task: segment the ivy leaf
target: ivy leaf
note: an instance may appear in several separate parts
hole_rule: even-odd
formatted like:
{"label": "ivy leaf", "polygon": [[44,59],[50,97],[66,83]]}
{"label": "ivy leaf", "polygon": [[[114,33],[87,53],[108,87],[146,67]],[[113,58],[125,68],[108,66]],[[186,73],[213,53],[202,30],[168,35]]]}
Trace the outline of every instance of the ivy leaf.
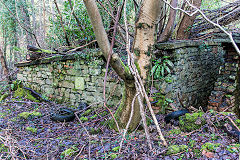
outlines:
{"label": "ivy leaf", "polygon": [[165,68],[168,73],[170,74],[171,72],[169,68],[169,67],[166,66]]}
{"label": "ivy leaf", "polygon": [[169,66],[173,67],[174,65],[170,60],[166,60],[166,62]]}
{"label": "ivy leaf", "polygon": [[164,59],[170,58],[170,56],[163,56]]}
{"label": "ivy leaf", "polygon": [[161,70],[161,74],[163,78],[164,75],[164,67],[162,65]]}
{"label": "ivy leaf", "polygon": [[155,67],[154,65],[151,71],[151,75],[153,75],[156,70],[158,66],[159,65],[155,65]]}

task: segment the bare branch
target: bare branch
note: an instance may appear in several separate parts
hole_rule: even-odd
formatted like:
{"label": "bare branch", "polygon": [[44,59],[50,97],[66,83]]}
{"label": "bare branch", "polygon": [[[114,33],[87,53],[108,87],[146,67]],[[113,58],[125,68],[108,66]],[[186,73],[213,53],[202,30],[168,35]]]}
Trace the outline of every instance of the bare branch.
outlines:
{"label": "bare branch", "polygon": [[228,36],[235,49],[240,56],[240,51],[232,36],[232,33],[228,32],[220,25],[212,21],[199,9],[195,6],[193,5],[187,0],[186,1],[190,7],[192,7],[195,11],[189,14],[188,11],[186,11],[180,8],[176,7],[174,7],[169,3],[165,0],[162,0],[167,4],[173,9],[178,10],[188,15],[188,16],[192,16],[196,14],[196,13],[200,13],[201,16],[210,23],[221,30],[222,31]]}

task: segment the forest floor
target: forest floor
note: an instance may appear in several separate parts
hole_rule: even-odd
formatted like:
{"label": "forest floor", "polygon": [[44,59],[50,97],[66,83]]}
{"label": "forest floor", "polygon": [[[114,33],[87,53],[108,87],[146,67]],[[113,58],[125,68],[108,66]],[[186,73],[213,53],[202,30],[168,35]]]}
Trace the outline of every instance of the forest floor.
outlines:
{"label": "forest floor", "polygon": [[[207,124],[199,129],[191,132],[185,133],[179,130],[179,127],[164,122],[164,115],[158,114],[157,118],[167,142],[171,147],[164,147],[161,142],[157,133],[156,128],[152,123],[149,127],[153,146],[152,150],[149,149],[145,136],[144,131],[141,126],[135,132],[128,134],[123,142],[121,152],[119,152],[119,145],[122,140],[122,135],[110,129],[107,124],[108,119],[111,117],[108,113],[105,108],[88,108],[79,115],[88,118],[86,119],[83,118],[81,123],[77,117],[71,122],[55,122],[50,119],[51,112],[62,106],[51,103],[41,103],[33,102],[23,98],[19,99],[13,97],[13,93],[10,93],[6,99],[0,103],[0,159],[50,159],[52,160],[59,159],[145,159],[149,160],[156,159],[172,160],[193,159],[210,159],[235,160],[239,159],[240,144],[237,137],[232,137],[226,134],[224,130]],[[34,116],[20,117],[19,114],[26,112],[31,113],[34,111],[42,114]],[[214,123],[215,118],[212,122]]]}

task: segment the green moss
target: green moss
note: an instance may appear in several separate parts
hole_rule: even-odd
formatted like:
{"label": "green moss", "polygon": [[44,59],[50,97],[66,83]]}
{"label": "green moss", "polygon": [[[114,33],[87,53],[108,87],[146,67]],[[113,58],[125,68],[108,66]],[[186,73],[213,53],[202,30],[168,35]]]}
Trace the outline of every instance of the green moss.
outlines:
{"label": "green moss", "polygon": [[111,158],[114,159],[118,158],[117,157],[117,154],[111,154]]}
{"label": "green moss", "polygon": [[227,150],[231,153],[239,153],[240,151],[240,144],[233,144],[229,146],[227,146]]}
{"label": "green moss", "polygon": [[84,122],[88,121],[88,118],[86,117],[80,117],[80,120]]}
{"label": "green moss", "polygon": [[140,56],[140,51],[136,49],[135,48],[134,53],[136,56]]}
{"label": "green moss", "polygon": [[36,133],[37,132],[37,128],[27,127],[26,130],[32,132],[32,133]]}
{"label": "green moss", "polygon": [[[123,128],[123,125],[120,120],[120,116],[122,112],[123,107],[125,103],[125,91],[123,91],[122,99],[120,104],[117,110],[114,115],[115,118],[119,126],[119,127]],[[118,129],[115,122],[113,118],[110,120],[109,119],[108,125],[110,129],[115,129],[113,130],[118,131]]]}
{"label": "green moss", "polygon": [[189,147],[194,148],[194,147],[196,143],[196,141],[195,140],[191,140],[190,138],[188,145]]}
{"label": "green moss", "polygon": [[235,121],[236,125],[240,128],[240,119],[236,119]]}
{"label": "green moss", "polygon": [[0,153],[2,153],[6,152],[7,153],[8,152],[8,148],[2,143],[0,143]]}
{"label": "green moss", "polygon": [[76,153],[80,150],[76,147],[72,147],[68,149],[67,149],[61,153],[61,158],[70,157],[74,156],[76,154],[78,154]]}
{"label": "green moss", "polygon": [[40,102],[27,91],[26,93],[27,93],[26,97],[25,98],[32,101],[36,102]]}
{"label": "green moss", "polygon": [[93,110],[89,109],[87,110],[81,115],[85,116],[89,115],[92,111]]}
{"label": "green moss", "polygon": [[101,132],[101,129],[99,128],[96,129],[92,128],[89,130],[90,134],[97,134]]}
{"label": "green moss", "polygon": [[118,147],[114,147],[112,150],[112,151],[117,152],[119,150],[120,146],[116,146]]}
{"label": "green moss", "polygon": [[225,95],[227,98],[231,98],[233,96],[229,94],[230,95]]}
{"label": "green moss", "polygon": [[168,155],[175,154],[179,153],[180,152],[186,151],[188,148],[188,146],[184,145],[172,145],[170,146],[169,146],[166,154]]}
{"label": "green moss", "polygon": [[219,112],[224,115],[228,115],[233,114],[232,112]]}
{"label": "green moss", "polygon": [[4,100],[8,97],[8,95],[10,94],[7,93],[3,94],[0,98],[0,102]]}
{"label": "green moss", "polygon": [[124,64],[123,61],[120,60],[121,64],[124,68],[124,69],[128,76],[129,74],[130,76],[130,71],[129,67]]}
{"label": "green moss", "polygon": [[14,93],[14,98],[18,97],[19,98],[25,98],[32,101],[37,102],[39,102],[36,98],[31,95],[30,92],[22,88],[18,88]]}
{"label": "green moss", "polygon": [[204,146],[203,144],[201,150],[204,150],[210,152],[215,152],[216,148],[217,148],[222,145],[219,143],[214,144],[212,143],[207,142],[206,144],[205,142]]}
{"label": "green moss", "polygon": [[34,111],[30,114],[37,117],[41,117],[43,115],[39,112]]}
{"label": "green moss", "polygon": [[[194,113],[192,114],[188,113],[183,116],[180,117],[179,125],[181,130],[183,131],[190,132],[194,130],[200,129],[205,123],[206,125],[206,120],[202,117],[204,113],[202,112],[196,112],[198,113]],[[195,122],[198,120],[198,123]],[[200,125],[199,123],[200,121]]]}
{"label": "green moss", "polygon": [[35,117],[40,117],[43,115],[39,112],[33,111],[34,112],[29,113],[31,112],[23,112],[19,114],[18,115],[19,118],[28,119],[30,116]]}
{"label": "green moss", "polygon": [[21,118],[25,119],[30,118],[28,117],[32,114],[28,112],[23,112],[19,114],[18,113],[19,118]]}
{"label": "green moss", "polygon": [[19,97],[19,98],[25,96],[25,90],[22,88],[18,88],[14,93],[14,95],[12,96],[16,97],[14,98]]}
{"label": "green moss", "polygon": [[105,111],[101,113],[101,116],[106,116],[108,112],[106,111]]}
{"label": "green moss", "polygon": [[179,129],[173,129],[169,131],[168,134],[168,135],[181,134],[181,130]]}
{"label": "green moss", "polygon": [[0,118],[4,118],[8,115],[7,114],[6,112],[0,112]]}
{"label": "green moss", "polygon": [[90,119],[95,119],[97,116],[97,114],[96,114],[92,116],[91,115]]}
{"label": "green moss", "polygon": [[141,75],[141,70],[138,62],[135,61],[135,65],[140,75]]}

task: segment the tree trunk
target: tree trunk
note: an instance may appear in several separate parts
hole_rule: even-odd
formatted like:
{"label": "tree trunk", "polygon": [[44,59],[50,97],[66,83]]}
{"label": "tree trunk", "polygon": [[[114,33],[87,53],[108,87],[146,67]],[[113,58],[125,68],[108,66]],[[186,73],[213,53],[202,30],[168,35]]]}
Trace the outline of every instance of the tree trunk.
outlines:
{"label": "tree trunk", "polygon": [[[168,40],[170,38],[174,24],[175,19],[176,15],[176,10],[175,10],[171,8],[170,11],[167,24],[164,31],[161,35],[159,41],[159,42],[163,42]],[[177,7],[178,0],[172,0],[171,2],[171,6],[176,7]]]}
{"label": "tree trunk", "polygon": [[[32,29],[33,27],[32,31],[35,35],[36,33],[36,22],[35,9],[34,11],[35,5],[34,0],[31,0],[32,10],[31,9],[32,15]],[[36,42],[34,41],[33,40],[32,45],[36,45]]]}
{"label": "tree trunk", "polygon": [[47,31],[46,18],[46,7],[45,0],[43,0],[43,40],[45,40]]}
{"label": "tree trunk", "polygon": [[[151,56],[147,54],[151,51],[151,49],[154,42],[155,24],[157,23],[157,19],[162,5],[160,0],[150,0],[143,2],[140,13],[139,18],[136,25],[136,38],[134,44],[134,49],[139,53],[137,61],[140,68],[141,75],[145,80],[147,77],[148,71],[150,63]],[[130,73],[129,68],[123,64],[117,54],[113,54],[110,60],[110,64],[119,76],[119,77],[123,79],[125,83],[125,90],[123,95],[121,104],[116,113],[115,112],[115,117],[118,123],[120,128],[125,128],[129,120],[132,106],[132,101],[136,94],[136,90],[134,78]],[[93,27],[98,44],[102,51],[105,58],[108,59],[109,54],[111,53],[109,41],[105,30],[103,26],[102,20],[96,4],[95,0],[84,0],[85,5]],[[132,120],[129,127],[130,131],[133,131],[138,125],[141,119],[140,111],[140,107],[138,101],[135,101],[134,105],[134,112]],[[114,120],[110,123],[114,125]]]}
{"label": "tree trunk", "polygon": [[0,57],[1,65],[3,70],[3,74],[6,76],[8,81],[10,81],[10,78],[8,74],[9,74],[8,68],[6,64],[6,61],[1,48],[0,49]]}
{"label": "tree trunk", "polygon": [[[193,24],[196,17],[196,15],[190,16],[189,16],[185,14],[182,19],[179,25],[179,27],[176,33],[176,39],[188,39],[190,34],[190,30],[191,30]],[[201,4],[201,1],[203,0],[193,0],[192,3],[195,6],[199,8],[200,8]]]}
{"label": "tree trunk", "polygon": [[[24,20],[25,27],[30,31],[33,29],[31,29],[30,18],[27,6],[27,4],[26,0],[23,0],[22,3],[24,4],[20,5],[22,16]],[[26,31],[25,30],[26,38],[26,44],[29,45],[27,44],[32,44],[34,40],[32,36],[32,34],[31,34]]]}
{"label": "tree trunk", "polygon": [[[134,82],[130,83],[125,83],[125,87],[123,93],[123,95],[121,103],[116,112],[115,115],[114,115],[117,121],[119,126],[121,129],[125,128],[129,120],[131,112],[133,100],[137,92],[135,87]],[[134,108],[133,116],[131,122],[129,126],[128,131],[132,132],[138,126],[140,121],[141,121],[140,108],[138,100],[136,99],[133,106]],[[116,126],[114,121],[111,121],[110,126],[111,127],[116,130],[117,130]]]}
{"label": "tree trunk", "polygon": [[148,77],[151,63],[151,54],[155,40],[155,35],[156,25],[158,21],[160,12],[163,7],[163,2],[160,0],[148,0],[143,2],[142,6],[139,13],[139,16],[136,23],[136,29],[134,45],[134,51],[136,56],[137,62],[137,64],[139,68],[140,74],[143,79],[143,81],[146,81]]}

